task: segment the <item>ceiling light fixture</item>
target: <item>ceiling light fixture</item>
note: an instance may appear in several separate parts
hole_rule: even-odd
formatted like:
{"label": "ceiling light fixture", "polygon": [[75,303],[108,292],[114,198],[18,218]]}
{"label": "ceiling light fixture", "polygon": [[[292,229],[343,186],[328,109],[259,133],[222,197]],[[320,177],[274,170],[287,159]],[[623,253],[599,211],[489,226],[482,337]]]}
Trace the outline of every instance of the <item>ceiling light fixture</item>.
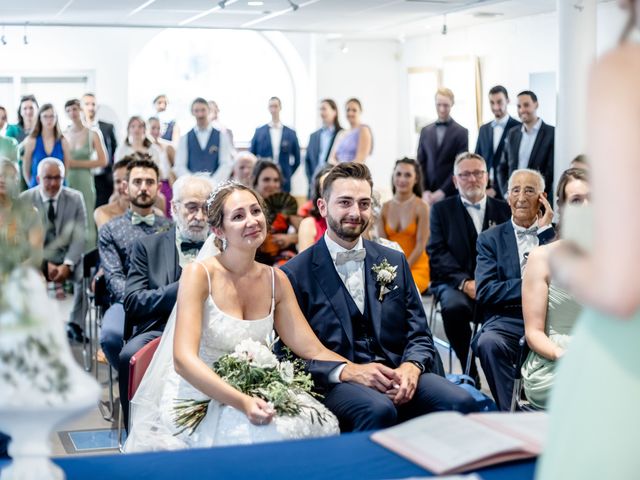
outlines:
{"label": "ceiling light fixture", "polygon": [[[178,23],[179,26],[184,26],[192,22],[210,14],[222,9],[219,4],[214,7],[210,9],[195,15],[184,20]],[[225,7],[237,2],[239,0],[224,0]],[[223,3],[222,1],[219,3]]]}
{"label": "ceiling light fixture", "polygon": [[321,0],[309,0],[300,4],[296,4],[290,1],[291,6],[285,9],[270,13],[262,17],[250,21],[245,23],[240,26],[242,28],[247,28],[266,21],[280,16],[290,12],[294,11],[293,5],[296,5],[297,8],[302,8],[318,2]]}
{"label": "ceiling light fixture", "polygon": [[292,10],[293,11],[297,11],[299,9],[299,5],[295,3],[291,0],[288,0],[288,2]]}
{"label": "ceiling light fixture", "polygon": [[446,18],[446,13],[443,17],[443,23],[441,33],[443,35],[447,35],[447,31],[448,31],[447,27]]}
{"label": "ceiling light fixture", "polygon": [[26,22],[24,26],[24,30],[23,41],[24,45],[28,45],[29,41],[28,42],[27,31],[27,26]]}

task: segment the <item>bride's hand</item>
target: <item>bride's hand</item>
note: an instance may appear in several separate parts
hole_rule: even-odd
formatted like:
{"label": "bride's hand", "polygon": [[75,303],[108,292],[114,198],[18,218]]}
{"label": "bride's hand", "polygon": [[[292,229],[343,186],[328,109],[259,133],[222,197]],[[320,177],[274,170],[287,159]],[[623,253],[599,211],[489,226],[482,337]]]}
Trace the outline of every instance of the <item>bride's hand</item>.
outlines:
{"label": "bride's hand", "polygon": [[267,425],[272,421],[275,411],[266,401],[256,397],[247,397],[244,404],[244,413],[252,424],[257,425]]}

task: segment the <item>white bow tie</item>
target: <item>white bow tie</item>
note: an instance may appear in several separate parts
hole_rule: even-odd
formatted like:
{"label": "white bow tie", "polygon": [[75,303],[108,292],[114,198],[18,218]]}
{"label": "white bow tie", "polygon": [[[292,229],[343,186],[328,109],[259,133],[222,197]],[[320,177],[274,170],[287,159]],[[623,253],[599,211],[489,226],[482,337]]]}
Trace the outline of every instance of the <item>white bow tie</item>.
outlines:
{"label": "white bow tie", "polygon": [[360,262],[364,261],[366,255],[366,251],[363,247],[358,249],[354,249],[342,252],[338,252],[336,256],[336,265],[338,266],[343,265],[350,261]]}

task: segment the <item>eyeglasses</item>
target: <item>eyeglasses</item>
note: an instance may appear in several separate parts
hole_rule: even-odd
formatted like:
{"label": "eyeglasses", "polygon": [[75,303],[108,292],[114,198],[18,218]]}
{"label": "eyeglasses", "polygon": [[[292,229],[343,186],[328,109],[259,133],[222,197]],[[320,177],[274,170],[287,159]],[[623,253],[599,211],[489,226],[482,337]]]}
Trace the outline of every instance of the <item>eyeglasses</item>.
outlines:
{"label": "eyeglasses", "polygon": [[43,180],[48,182],[57,181],[61,181],[63,177],[59,175],[55,176],[45,176],[44,175]]}
{"label": "eyeglasses", "polygon": [[200,211],[202,211],[205,216],[207,215],[207,208],[206,203],[202,203],[202,204],[194,202],[185,203],[179,202],[176,203],[181,203],[187,211],[189,215],[194,215]]}
{"label": "eyeglasses", "polygon": [[522,189],[519,187],[514,187],[509,191],[509,195],[516,197],[521,195],[519,193],[524,192],[525,197],[533,197],[538,195],[538,191],[535,188],[531,187],[524,187],[526,188]]}
{"label": "eyeglasses", "polygon": [[482,170],[477,170],[475,171],[471,171],[461,172],[457,174],[458,177],[464,180],[469,180],[472,176],[477,179],[482,179],[483,177],[487,172]]}

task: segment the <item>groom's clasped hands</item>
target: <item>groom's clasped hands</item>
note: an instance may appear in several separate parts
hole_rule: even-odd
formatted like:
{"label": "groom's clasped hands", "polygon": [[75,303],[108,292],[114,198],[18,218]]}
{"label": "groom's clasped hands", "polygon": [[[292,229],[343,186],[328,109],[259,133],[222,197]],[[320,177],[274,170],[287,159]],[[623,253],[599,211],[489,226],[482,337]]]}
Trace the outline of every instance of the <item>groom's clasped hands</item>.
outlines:
{"label": "groom's clasped hands", "polygon": [[419,368],[409,362],[402,363],[398,368],[393,369],[379,363],[373,362],[366,364],[360,364],[350,363],[345,366],[341,373],[340,378],[341,382],[351,382],[360,384],[377,390],[386,395],[392,400],[395,405],[401,405],[408,402],[413,398],[421,372]]}

